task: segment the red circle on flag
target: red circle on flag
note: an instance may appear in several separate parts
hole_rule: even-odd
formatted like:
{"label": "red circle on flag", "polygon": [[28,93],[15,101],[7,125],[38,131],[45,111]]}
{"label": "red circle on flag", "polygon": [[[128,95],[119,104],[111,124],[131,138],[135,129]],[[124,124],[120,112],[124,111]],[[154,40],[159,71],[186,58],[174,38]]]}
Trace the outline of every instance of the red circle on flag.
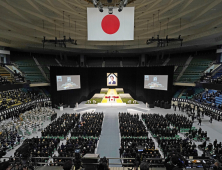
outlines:
{"label": "red circle on flag", "polygon": [[119,20],[115,15],[109,14],[110,15],[106,15],[103,19],[101,23],[102,28],[105,33],[110,34],[114,34],[118,31],[120,26],[120,22]]}

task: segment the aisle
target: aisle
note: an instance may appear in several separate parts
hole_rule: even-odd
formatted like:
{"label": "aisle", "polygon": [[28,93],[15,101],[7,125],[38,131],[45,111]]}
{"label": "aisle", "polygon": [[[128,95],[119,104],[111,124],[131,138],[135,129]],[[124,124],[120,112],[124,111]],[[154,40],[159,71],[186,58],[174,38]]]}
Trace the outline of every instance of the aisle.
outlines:
{"label": "aisle", "polygon": [[[118,113],[121,112],[126,112],[126,107],[105,107],[107,108],[101,107],[102,108],[97,107],[96,112],[102,112],[103,110],[104,115],[105,115],[103,123],[102,131],[99,142],[97,153],[101,155],[99,156],[102,157],[107,156],[105,157],[119,158],[120,139],[119,130]],[[110,163],[120,163],[120,160],[116,159],[112,159],[114,160],[110,160]],[[118,165],[113,165],[116,166]]]}

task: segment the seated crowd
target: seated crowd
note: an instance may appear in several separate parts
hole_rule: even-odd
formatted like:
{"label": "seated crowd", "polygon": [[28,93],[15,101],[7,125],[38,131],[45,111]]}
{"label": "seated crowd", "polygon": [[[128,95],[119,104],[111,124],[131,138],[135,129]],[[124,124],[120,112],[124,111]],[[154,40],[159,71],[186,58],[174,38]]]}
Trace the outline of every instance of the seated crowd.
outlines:
{"label": "seated crowd", "polygon": [[0,75],[0,84],[10,84],[10,81],[7,80],[7,77],[4,77]]}
{"label": "seated crowd", "polygon": [[[26,139],[23,143],[15,152],[14,156],[19,157],[27,158],[31,156],[32,157],[47,157],[52,156],[55,150],[57,150],[58,146],[60,143],[60,139],[58,138],[54,139],[36,138],[32,138],[30,139]],[[38,162],[46,162],[44,161],[49,159],[47,159],[41,158],[36,160]],[[33,163],[35,160],[33,159],[32,159]]]}
{"label": "seated crowd", "polygon": [[23,76],[18,72],[15,70],[14,71],[14,82],[25,82],[25,80],[24,76]]}
{"label": "seated crowd", "polygon": [[219,91],[214,91],[211,93],[207,91],[202,93],[197,94],[193,96],[193,99],[201,103],[201,104],[205,104],[204,105],[220,109],[221,111],[222,109],[222,104],[216,104],[216,98],[220,97],[222,94],[221,90],[217,90]]}
{"label": "seated crowd", "polygon": [[191,139],[193,139],[197,141],[208,140],[209,140],[209,137],[207,135],[207,131],[203,131],[200,127],[197,131],[197,129],[191,129],[184,135],[187,137]]}
{"label": "seated crowd", "polygon": [[139,116],[138,114],[132,115],[129,113],[119,113],[119,124],[120,132],[121,136],[135,136],[133,137],[142,136],[148,136],[148,134],[144,125],[142,121],[140,119],[139,121]]}
{"label": "seated crowd", "polygon": [[[121,146],[119,150],[120,156],[120,157],[125,158],[134,158],[132,159],[126,159],[122,160],[123,166],[133,166],[137,167],[140,163],[143,158],[160,158],[161,156],[158,150],[155,149],[155,145],[152,139],[153,138],[148,138],[148,133],[145,126],[141,120],[139,119],[139,115],[137,114],[131,115],[133,114],[125,113],[119,113],[119,125],[121,137]],[[160,160],[157,160],[153,161],[147,161],[150,163],[158,163],[162,161]]]}
{"label": "seated crowd", "polygon": [[49,124],[42,132],[42,136],[55,136],[66,137],[69,132],[75,124],[79,121],[80,115],[81,114],[68,114],[66,113],[64,114],[56,120]]}
{"label": "seated crowd", "polygon": [[170,127],[170,123],[163,115],[155,114],[142,114],[142,119],[144,120],[148,130],[155,136],[173,137],[175,137],[176,134],[177,136],[178,130],[175,128],[171,129]]}
{"label": "seated crowd", "polygon": [[168,153],[175,152],[181,153],[183,155],[188,157],[189,156],[198,156],[197,150],[196,149],[196,145],[190,141],[186,140],[183,140],[180,138],[171,139],[173,138],[168,138],[162,137],[164,138],[158,138],[158,143],[160,147],[164,154],[164,156],[167,156]]}
{"label": "seated crowd", "polygon": [[173,126],[178,128],[179,132],[181,129],[182,128],[190,128],[191,130],[193,123],[193,122],[187,118],[187,117],[183,115],[184,116],[180,115],[176,115],[175,113],[173,114],[166,114],[166,116],[165,116],[168,121],[170,121],[170,122]]}
{"label": "seated crowd", "polygon": [[66,145],[65,145],[62,143],[61,147],[58,148],[59,157],[75,157],[75,154],[76,150],[80,150],[80,152],[82,155],[83,156],[87,153],[94,154],[95,152],[96,147],[97,149],[97,144],[98,140],[97,138],[83,137],[77,137],[73,139],[69,139],[66,141]]}
{"label": "seated crowd", "polygon": [[[136,160],[134,159],[125,159],[124,158],[123,163],[133,163],[134,165],[138,163],[135,161],[138,161],[139,162],[145,158],[161,158],[161,155],[158,150],[155,149],[155,145],[152,139],[147,137],[122,137],[121,140],[121,146],[119,150],[120,154],[120,157],[127,158],[136,158]],[[162,161],[160,160],[156,160],[154,161],[148,160],[148,163],[159,163]],[[127,164],[124,166],[128,166]],[[139,155],[139,160],[138,158]]]}
{"label": "seated crowd", "polygon": [[101,133],[102,129],[102,125],[104,116],[103,113],[84,113],[81,117],[81,121],[78,122],[71,131],[71,136],[90,136],[99,137]]}
{"label": "seated crowd", "polygon": [[1,97],[0,98],[0,111],[4,111],[6,109],[12,108],[15,104],[16,106],[22,104],[29,102],[33,100],[45,98],[44,97],[43,95],[38,93],[39,92],[32,90],[34,91],[29,91],[25,92],[20,89],[16,89],[12,90],[4,91],[0,92]]}

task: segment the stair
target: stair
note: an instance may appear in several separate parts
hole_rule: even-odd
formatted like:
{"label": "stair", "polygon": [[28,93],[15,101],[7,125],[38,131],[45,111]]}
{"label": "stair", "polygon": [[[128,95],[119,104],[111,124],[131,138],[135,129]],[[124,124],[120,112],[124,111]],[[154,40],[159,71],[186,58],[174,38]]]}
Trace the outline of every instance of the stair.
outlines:
{"label": "stair", "polygon": [[169,61],[170,61],[170,57],[168,57],[165,62],[164,62],[162,66],[166,66]]}
{"label": "stair", "polygon": [[55,59],[59,66],[62,66],[62,64],[56,59]]}
{"label": "stair", "polygon": [[177,70],[178,66],[174,66],[174,72]]}
{"label": "stair", "polygon": [[212,76],[215,76],[220,70],[221,72],[222,66],[222,65],[221,63],[218,67],[213,70],[212,71]]}
{"label": "stair", "polygon": [[184,92],[185,91],[186,91],[186,87],[185,89],[184,88],[178,97],[179,99],[181,97]]}
{"label": "stair", "polygon": [[193,58],[191,55],[187,60],[185,64],[185,65],[180,73],[177,78],[176,81],[178,81],[185,71],[189,65]]}
{"label": "stair", "polygon": [[13,81],[13,77],[11,76],[10,72],[5,69],[5,68],[0,66],[0,75],[3,77],[7,77],[7,80],[11,82]]}
{"label": "stair", "polygon": [[33,58],[34,60],[39,69],[46,80],[49,82],[49,80],[42,68],[39,64],[38,60],[34,57]]}

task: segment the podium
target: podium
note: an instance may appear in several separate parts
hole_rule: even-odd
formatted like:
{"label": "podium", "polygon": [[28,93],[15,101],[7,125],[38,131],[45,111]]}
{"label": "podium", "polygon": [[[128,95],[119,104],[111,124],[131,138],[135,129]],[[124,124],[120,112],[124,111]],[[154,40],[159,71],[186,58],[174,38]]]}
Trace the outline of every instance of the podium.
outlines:
{"label": "podium", "polygon": [[60,106],[60,111],[63,111],[63,106]]}
{"label": "podium", "polygon": [[[98,158],[100,158],[99,154],[87,154],[83,156],[82,160],[83,166],[85,169],[86,170],[97,170],[97,165],[94,164],[97,163],[98,163]],[[92,163],[91,165],[89,164]]]}

